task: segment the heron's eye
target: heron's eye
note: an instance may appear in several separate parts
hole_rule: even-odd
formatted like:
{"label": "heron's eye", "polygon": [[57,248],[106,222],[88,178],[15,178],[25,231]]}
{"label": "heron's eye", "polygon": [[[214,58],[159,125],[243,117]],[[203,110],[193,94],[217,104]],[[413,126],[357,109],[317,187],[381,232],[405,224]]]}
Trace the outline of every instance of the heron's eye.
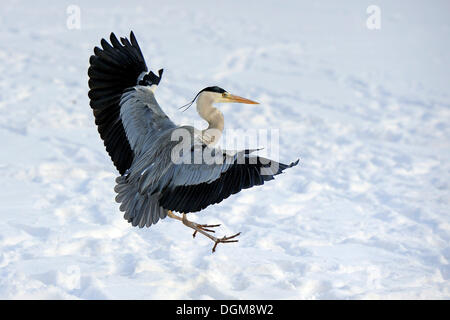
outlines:
{"label": "heron's eye", "polygon": [[223,94],[222,92],[222,97],[224,97],[224,98],[228,96],[228,95],[225,91]]}

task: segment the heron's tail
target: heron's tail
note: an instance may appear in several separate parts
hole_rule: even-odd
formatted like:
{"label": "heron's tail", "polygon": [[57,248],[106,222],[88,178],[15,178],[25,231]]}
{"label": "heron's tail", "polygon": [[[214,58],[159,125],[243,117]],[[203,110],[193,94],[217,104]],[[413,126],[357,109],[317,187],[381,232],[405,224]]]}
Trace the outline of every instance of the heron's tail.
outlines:
{"label": "heron's tail", "polygon": [[129,183],[126,176],[120,176],[115,179],[117,184],[114,189],[118,194],[116,197],[116,202],[121,203],[120,210],[125,213],[124,218],[134,226],[145,227],[143,226],[149,227],[153,224],[156,224],[160,219],[164,219],[167,215],[167,210],[161,207],[157,198],[156,195],[143,194],[139,194],[137,185]]}

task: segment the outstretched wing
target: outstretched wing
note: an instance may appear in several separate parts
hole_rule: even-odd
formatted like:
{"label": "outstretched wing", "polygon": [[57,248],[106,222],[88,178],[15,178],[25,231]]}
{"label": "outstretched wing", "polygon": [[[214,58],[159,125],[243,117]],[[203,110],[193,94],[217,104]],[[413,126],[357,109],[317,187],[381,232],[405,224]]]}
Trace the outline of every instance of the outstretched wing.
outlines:
{"label": "outstretched wing", "polygon": [[[101,48],[95,46],[94,53],[90,58],[90,66],[88,71],[89,79],[89,90],[90,105],[93,110],[96,124],[107,151],[120,174],[124,174],[130,167],[137,152],[135,142],[138,138],[134,134],[145,134],[149,127],[142,124],[144,120],[150,121],[148,112],[141,110],[137,111],[143,116],[140,128],[133,127],[133,123],[125,119],[134,115],[133,105],[127,104],[126,111],[122,110],[121,100],[125,97],[129,102],[138,88],[145,87],[150,87],[158,84],[162,75],[162,70],[159,71],[159,77],[152,72],[145,74],[148,70],[143,55],[132,31],[129,39],[121,37],[120,42],[115,35],[111,32],[109,44],[105,39],[101,39]],[[157,104],[151,91],[152,103]]]}
{"label": "outstretched wing", "polygon": [[[298,160],[288,165],[250,154],[256,150],[244,150],[231,155],[226,152],[216,149],[212,152],[220,152],[223,159],[220,163],[189,163],[173,164],[169,166],[158,180],[158,183],[154,183],[154,178],[150,170],[144,170],[138,177],[139,193],[144,194],[159,194],[159,204],[166,209],[186,213],[199,211],[210,205],[218,203],[241,190],[262,184],[266,181],[273,180],[275,175],[282,173],[285,169],[298,165]],[[192,153],[198,151],[192,149]],[[205,152],[204,148],[201,152]]]}
{"label": "outstretched wing", "polygon": [[228,169],[220,174],[219,177],[211,182],[205,182],[182,185],[171,184],[163,193],[159,201],[164,208],[180,212],[194,212],[202,210],[212,204],[216,204],[227,198],[231,195],[239,192],[244,189],[264,184],[265,181],[273,180],[275,175],[282,173],[282,171],[298,164],[298,160],[288,165],[280,163],[256,156],[251,156],[245,155],[245,163],[240,163],[236,160]]}

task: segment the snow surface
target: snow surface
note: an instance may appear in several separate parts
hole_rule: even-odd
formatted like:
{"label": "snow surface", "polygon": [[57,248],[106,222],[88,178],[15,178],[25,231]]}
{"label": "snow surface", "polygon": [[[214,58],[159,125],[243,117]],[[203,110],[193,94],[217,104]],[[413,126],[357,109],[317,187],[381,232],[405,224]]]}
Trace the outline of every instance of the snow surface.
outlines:
{"label": "snow surface", "polygon": [[[3,1],[0,15],[0,136],[2,147],[0,162],[0,298],[63,299],[329,299],[450,298],[450,117],[449,74],[450,5],[448,1],[183,1]],[[87,65],[94,46],[111,32],[126,36],[133,29],[151,69],[166,68],[157,96],[162,107],[175,122],[188,124],[198,120],[194,107],[182,114],[178,109],[204,87],[216,84],[234,93],[262,102],[259,106],[223,105],[227,129],[278,129],[280,133],[280,160],[287,162],[300,158],[301,164],[263,186],[247,190],[190,217],[193,221],[222,224],[217,233],[221,235],[241,231],[240,243],[221,245],[211,254],[212,242],[204,237],[192,238],[192,233],[178,222],[167,218],[149,229],[132,228],[123,218],[114,199],[115,170],[97,133],[87,95]],[[368,30],[366,7],[375,3],[381,10],[381,30]],[[81,29],[67,28],[67,9],[72,3],[80,7]]]}

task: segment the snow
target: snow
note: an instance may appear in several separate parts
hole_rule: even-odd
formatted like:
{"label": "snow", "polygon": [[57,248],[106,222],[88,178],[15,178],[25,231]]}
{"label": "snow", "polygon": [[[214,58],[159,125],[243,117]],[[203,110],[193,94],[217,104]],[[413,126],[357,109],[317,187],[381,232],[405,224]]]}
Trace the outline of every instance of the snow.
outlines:
{"label": "snow", "polygon": [[[256,2],[166,1],[76,1],[80,12],[80,28],[68,29],[68,1],[41,1],[32,5],[27,1],[3,1],[0,16],[0,136],[3,151],[0,160],[1,204],[0,215],[0,299],[257,299],[450,299],[450,119],[449,72],[450,6],[448,1],[344,1],[260,1]],[[263,186],[247,190],[191,216],[192,221],[221,224],[218,235],[242,232],[239,243],[219,245],[213,255],[209,238],[196,237],[177,221],[166,219],[148,229],[132,228],[123,218],[114,199],[115,170],[96,131],[87,95],[87,63],[94,47],[112,31],[123,37],[132,29],[135,33],[151,69],[166,68],[157,96],[161,106],[176,123],[198,125],[195,107],[182,114],[178,109],[205,86],[218,85],[231,92],[261,102],[259,106],[223,105],[226,130],[270,129],[279,131],[279,159],[286,163],[300,158],[300,164]],[[369,30],[366,25],[368,5],[380,6],[381,30]]]}

